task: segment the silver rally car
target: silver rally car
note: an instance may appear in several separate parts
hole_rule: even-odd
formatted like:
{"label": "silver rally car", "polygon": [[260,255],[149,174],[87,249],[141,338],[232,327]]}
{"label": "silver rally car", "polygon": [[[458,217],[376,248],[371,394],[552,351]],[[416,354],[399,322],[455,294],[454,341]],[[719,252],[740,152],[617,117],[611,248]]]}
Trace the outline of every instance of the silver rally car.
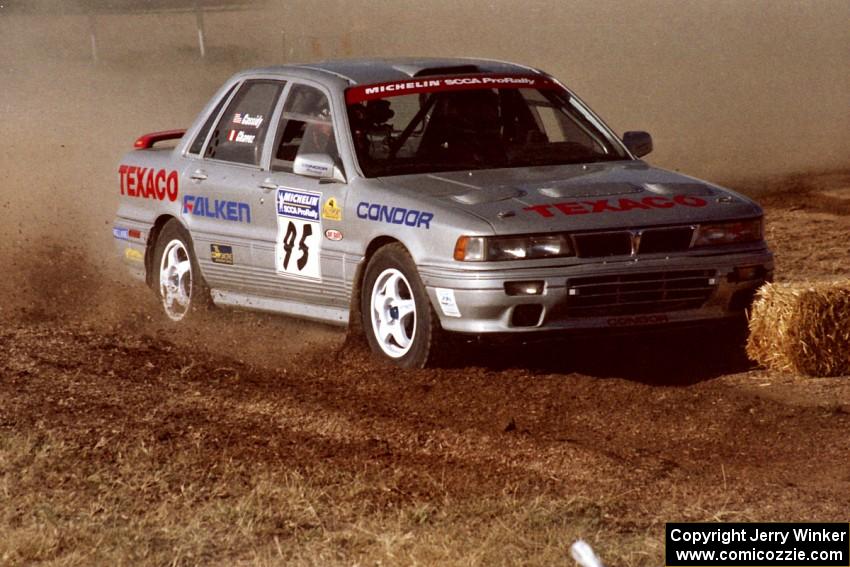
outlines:
{"label": "silver rally car", "polygon": [[403,367],[421,367],[433,359],[446,332],[479,335],[652,326],[715,321],[740,316],[750,304],[755,290],[773,276],[773,258],[763,238],[763,209],[744,196],[701,180],[653,167],[638,158],[652,151],[652,139],[646,132],[626,132],[622,141],[578,98],[553,77],[536,69],[504,62],[466,59],[394,59],[337,61],[256,69],[236,74],[219,90],[189,129],[142,135],[118,167],[120,204],[112,232],[120,254],[133,273],[157,290],[168,318],[178,321],[208,303],[267,311],[362,328],[372,349]]}

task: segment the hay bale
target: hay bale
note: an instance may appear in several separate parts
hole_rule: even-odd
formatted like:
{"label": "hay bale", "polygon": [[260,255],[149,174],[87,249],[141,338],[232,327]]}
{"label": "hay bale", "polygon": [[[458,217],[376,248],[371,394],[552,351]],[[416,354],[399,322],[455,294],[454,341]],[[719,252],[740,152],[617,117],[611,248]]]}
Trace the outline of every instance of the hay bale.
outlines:
{"label": "hay bale", "polygon": [[750,315],[747,353],[751,359],[763,366],[778,370],[791,370],[808,376],[835,376],[850,375],[850,282],[826,282],[822,283],[795,283],[767,284],[760,289]]}

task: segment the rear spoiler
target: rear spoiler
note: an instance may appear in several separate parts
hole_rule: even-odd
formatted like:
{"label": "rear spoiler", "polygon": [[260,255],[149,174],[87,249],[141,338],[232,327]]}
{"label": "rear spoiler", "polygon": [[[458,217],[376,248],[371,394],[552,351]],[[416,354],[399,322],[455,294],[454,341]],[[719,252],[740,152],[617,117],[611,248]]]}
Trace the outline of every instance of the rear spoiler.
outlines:
{"label": "rear spoiler", "polygon": [[185,133],[186,129],[176,129],[174,130],[160,131],[146,134],[141,136],[135,141],[134,146],[135,149],[148,149],[158,142],[169,140],[182,138]]}

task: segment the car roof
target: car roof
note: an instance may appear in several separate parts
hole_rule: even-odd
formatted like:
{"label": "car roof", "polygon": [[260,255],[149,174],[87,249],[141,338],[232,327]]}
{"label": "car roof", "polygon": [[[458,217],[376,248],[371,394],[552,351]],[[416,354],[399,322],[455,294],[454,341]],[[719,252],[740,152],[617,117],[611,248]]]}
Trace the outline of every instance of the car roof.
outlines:
{"label": "car roof", "polygon": [[539,70],[519,64],[496,60],[468,58],[371,58],[363,59],[328,60],[314,63],[296,64],[248,70],[244,74],[283,74],[294,73],[318,78],[323,75],[345,80],[350,84],[369,84],[409,79],[416,76],[465,73],[504,73],[543,74]]}

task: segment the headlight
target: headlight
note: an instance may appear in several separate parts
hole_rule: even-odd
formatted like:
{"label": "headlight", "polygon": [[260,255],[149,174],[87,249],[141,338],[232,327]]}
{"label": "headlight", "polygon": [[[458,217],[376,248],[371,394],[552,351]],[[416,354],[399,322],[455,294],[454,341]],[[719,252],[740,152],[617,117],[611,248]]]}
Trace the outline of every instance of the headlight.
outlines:
{"label": "headlight", "polygon": [[763,236],[762,230],[763,222],[761,218],[751,220],[717,224],[708,224],[699,226],[694,244],[694,247],[741,243],[761,240]]}
{"label": "headlight", "polygon": [[484,237],[480,236],[461,236],[456,243],[453,259],[461,261],[500,261],[560,257],[573,255],[568,236],[561,234],[552,235],[527,235]]}

